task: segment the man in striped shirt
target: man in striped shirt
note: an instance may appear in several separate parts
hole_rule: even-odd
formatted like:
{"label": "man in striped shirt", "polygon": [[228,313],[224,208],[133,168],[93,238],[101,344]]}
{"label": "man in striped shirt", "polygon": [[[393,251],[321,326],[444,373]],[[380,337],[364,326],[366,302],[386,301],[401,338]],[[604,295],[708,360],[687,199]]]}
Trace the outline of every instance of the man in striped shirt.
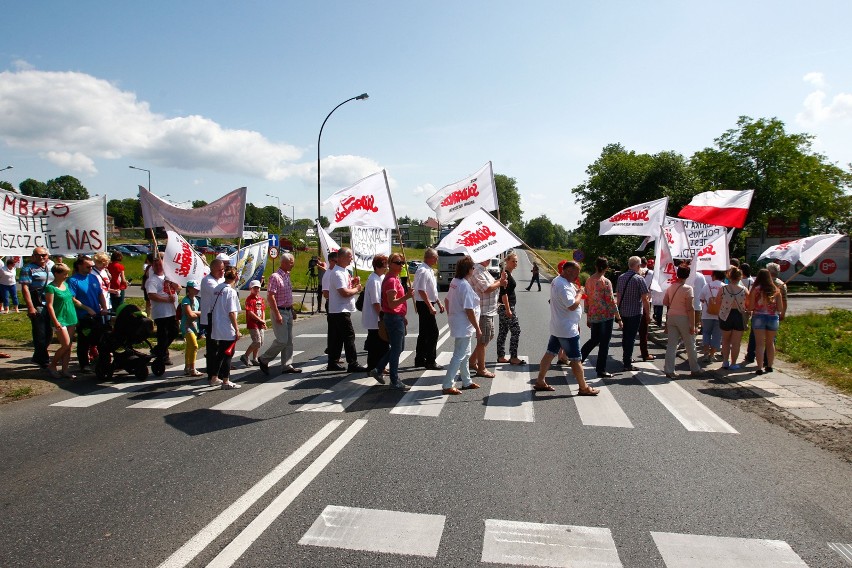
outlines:
{"label": "man in striped shirt", "polygon": [[297,318],[293,308],[292,282],[291,284],[290,273],[295,263],[295,259],[292,254],[286,252],[281,254],[280,267],[270,278],[267,295],[267,302],[269,306],[272,318],[272,328],[274,337],[271,345],[258,359],[261,371],[265,374],[269,375],[269,365],[280,353],[282,361],[282,373],[302,373],[301,368],[293,367],[293,320]]}

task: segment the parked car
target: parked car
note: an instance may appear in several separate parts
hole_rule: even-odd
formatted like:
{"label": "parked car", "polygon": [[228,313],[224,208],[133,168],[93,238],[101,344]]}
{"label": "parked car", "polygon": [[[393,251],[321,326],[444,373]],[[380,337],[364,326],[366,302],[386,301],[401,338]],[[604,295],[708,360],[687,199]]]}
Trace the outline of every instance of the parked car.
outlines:
{"label": "parked car", "polygon": [[203,255],[208,254],[216,254],[216,250],[213,248],[208,246],[200,245],[195,247],[196,252]]}
{"label": "parked car", "polygon": [[489,272],[495,279],[499,279],[501,274],[500,261],[498,258],[492,258],[488,267]]}
{"label": "parked car", "polygon": [[408,261],[408,267],[409,273],[412,277],[419,267],[424,262],[420,261],[410,260],[412,261]]}
{"label": "parked car", "polygon": [[143,255],[149,254],[150,250],[147,246],[139,244],[129,244],[125,244],[119,245]]}
{"label": "parked car", "polygon": [[106,249],[108,253],[116,252],[120,252],[124,257],[133,257],[140,256],[139,252],[132,250],[122,245],[109,245]]}

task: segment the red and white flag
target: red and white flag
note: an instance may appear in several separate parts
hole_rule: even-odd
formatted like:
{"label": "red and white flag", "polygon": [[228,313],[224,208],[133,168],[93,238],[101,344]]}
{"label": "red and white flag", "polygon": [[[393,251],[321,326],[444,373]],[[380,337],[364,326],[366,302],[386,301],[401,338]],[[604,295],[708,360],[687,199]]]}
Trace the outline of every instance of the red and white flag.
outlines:
{"label": "red and white flag", "polygon": [[719,190],[700,193],[694,196],[691,202],[678,213],[679,217],[709,224],[727,227],[743,228],[753,196],[754,190],[737,191],[733,190]]}
{"label": "red and white flag", "polygon": [[656,240],[655,251],[656,261],[654,271],[654,276],[650,289],[656,292],[665,292],[668,288],[676,279],[676,270],[673,263],[674,259],[671,248],[671,246],[677,237],[672,236],[678,234],[685,234],[685,230],[681,221],[678,220],[674,223],[664,227],[660,226],[658,237]]}
{"label": "red and white flag", "polygon": [[331,232],[339,226],[364,226],[393,229],[397,227],[395,215],[386,176],[385,170],[376,173],[364,178],[353,185],[342,189],[333,194],[324,204],[330,204],[336,209],[327,231]]}
{"label": "red and white flag", "polygon": [[793,265],[800,261],[803,266],[808,266],[845,236],[841,234],[821,234],[783,243],[770,247],[759,256],[758,261],[767,258],[782,261],[786,261]]}
{"label": "red and white flag", "polygon": [[143,187],[139,185],[139,197],[145,228],[164,227],[186,236],[216,238],[227,237],[242,238],[245,218],[247,187],[236,189],[210,204],[199,208],[187,209],[175,206],[155,195]]}
{"label": "red and white flag", "polygon": [[730,267],[729,249],[728,246],[729,241],[727,232],[723,227],[714,237],[709,238],[703,246],[693,247],[694,254],[691,266],[694,271],[718,270],[727,271]]}
{"label": "red and white flag", "polygon": [[437,245],[437,249],[452,253],[460,253],[470,255],[474,262],[482,262],[510,249],[521,245],[522,243],[514,234],[483,208],[469,214]]}
{"label": "red and white flag", "polygon": [[632,206],[622,210],[600,223],[599,236],[624,235],[649,236],[657,237],[666,215],[666,210],[668,202],[668,196],[661,199]]}
{"label": "red and white flag", "polygon": [[190,279],[199,282],[209,273],[209,268],[186,240],[174,231],[167,231],[168,239],[164,253],[163,266],[166,280],[184,286]]}
{"label": "red and white flag", "polygon": [[444,187],[427,199],[427,203],[431,209],[435,211],[438,222],[443,225],[455,220],[463,218],[481,208],[487,211],[494,211],[498,209],[498,202],[496,188],[493,176],[492,163],[489,161],[479,170],[470,176]]}

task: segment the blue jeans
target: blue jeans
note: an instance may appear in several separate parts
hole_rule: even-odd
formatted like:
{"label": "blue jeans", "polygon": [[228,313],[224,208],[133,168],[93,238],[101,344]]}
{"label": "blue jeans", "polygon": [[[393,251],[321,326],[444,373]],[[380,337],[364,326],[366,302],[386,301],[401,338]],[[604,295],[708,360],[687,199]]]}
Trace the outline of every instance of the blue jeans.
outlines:
{"label": "blue jeans", "polygon": [[635,342],[644,313],[634,316],[622,317],[623,324],[622,337],[623,356],[622,361],[624,366],[628,367],[632,365],[632,356]]}
{"label": "blue jeans", "polygon": [[454,337],[454,350],[442,386],[443,389],[448,389],[453,387],[457,373],[461,372],[462,385],[465,386],[471,385],[472,381],[468,364],[472,350],[472,344],[477,340],[475,336]]}
{"label": "blue jeans", "polygon": [[587,359],[593,349],[598,346],[598,354],[596,364],[596,371],[599,375],[606,372],[606,363],[608,356],[609,346],[613,330],[614,320],[610,319],[604,321],[592,323],[591,328],[590,338],[582,347],[581,351],[583,360]]}
{"label": "blue jeans", "polygon": [[16,308],[19,307],[19,303],[16,286],[14,285],[0,285],[0,293],[2,293],[2,298],[3,308],[7,310],[10,306],[10,298],[11,302]]}
{"label": "blue jeans", "polygon": [[383,313],[383,321],[388,335],[390,346],[389,350],[378,362],[375,367],[380,372],[385,366],[389,364],[390,378],[392,383],[396,384],[400,382],[398,370],[400,356],[404,348],[405,330],[404,316],[390,313]]}

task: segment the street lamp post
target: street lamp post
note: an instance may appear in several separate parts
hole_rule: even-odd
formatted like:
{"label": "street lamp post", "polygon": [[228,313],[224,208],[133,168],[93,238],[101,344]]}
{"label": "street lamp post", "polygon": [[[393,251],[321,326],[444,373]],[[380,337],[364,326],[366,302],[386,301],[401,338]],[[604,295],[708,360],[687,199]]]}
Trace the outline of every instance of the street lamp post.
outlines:
{"label": "street lamp post", "polygon": [[266,194],[266,196],[274,198],[277,200],[279,214],[278,223],[278,230],[279,238],[280,238],[282,227],[281,223],[283,215],[281,211],[281,205],[280,198],[276,196],[274,196],[270,194]]}
{"label": "street lamp post", "polygon": [[137,167],[130,165],[129,168],[141,171],[147,172],[148,176],[148,185],[147,190],[151,192],[151,171],[147,169]]}
{"label": "street lamp post", "polygon": [[[317,220],[316,218],[318,224],[321,216],[321,182],[320,169],[321,165],[320,160],[320,147],[322,132],[327,121],[336,110],[341,106],[353,100],[365,100],[370,96],[366,93],[361,93],[363,94],[348,99],[340,103],[329,112],[322,124],[319,132],[317,144]],[[321,246],[318,238],[318,254],[321,255]]]}
{"label": "street lamp post", "polygon": [[5,167],[1,169],[0,170],[1,171],[5,171],[11,169],[13,169],[13,166],[10,165]]}
{"label": "street lamp post", "polygon": [[292,236],[294,226],[295,216],[295,206],[291,204],[282,203],[281,205],[286,206],[290,206],[292,209],[292,213],[290,227],[291,228],[290,233]]}

